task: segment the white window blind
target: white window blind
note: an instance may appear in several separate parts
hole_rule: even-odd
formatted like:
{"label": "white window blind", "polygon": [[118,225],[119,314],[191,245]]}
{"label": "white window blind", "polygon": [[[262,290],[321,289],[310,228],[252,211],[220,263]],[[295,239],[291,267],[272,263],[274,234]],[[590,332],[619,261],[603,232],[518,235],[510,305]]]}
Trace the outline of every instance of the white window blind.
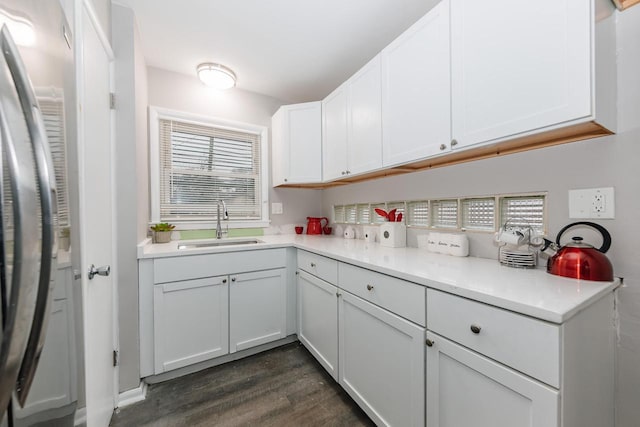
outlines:
{"label": "white window blind", "polygon": [[343,206],[334,206],[334,222],[339,223],[344,223],[345,221],[345,207]]}
{"label": "white window blind", "polygon": [[42,115],[51,153],[57,190],[57,216],[58,226],[63,227],[70,227],[69,214],[68,191],[66,152],[66,138],[65,127],[64,104],[62,98],[44,97],[38,97],[38,102]]}
{"label": "white window blind", "polygon": [[431,202],[431,223],[433,227],[442,228],[458,228],[458,200],[437,200]]}
{"label": "white window blind", "polygon": [[479,198],[475,199],[462,199],[462,225],[464,229],[482,230],[493,231],[495,228],[495,198]]}
{"label": "white window blind", "polygon": [[414,226],[423,226],[425,227],[429,225],[429,205],[428,201],[415,201],[407,203],[407,217],[406,221],[407,225]]}
{"label": "white window blind", "polygon": [[262,213],[261,155],[260,151],[261,143],[259,134],[165,119],[159,119],[160,192],[160,220],[165,221],[194,220],[215,220],[218,200],[226,203],[231,220],[260,220]]}
{"label": "white window blind", "polygon": [[501,199],[501,217],[500,221],[502,226],[508,219],[510,226],[525,227],[530,226],[535,230],[544,234],[544,208],[545,196],[537,195],[534,196],[505,197]]}
{"label": "white window blind", "polygon": [[371,223],[370,216],[370,208],[369,204],[358,204],[357,207],[357,220],[359,224],[369,224]]}

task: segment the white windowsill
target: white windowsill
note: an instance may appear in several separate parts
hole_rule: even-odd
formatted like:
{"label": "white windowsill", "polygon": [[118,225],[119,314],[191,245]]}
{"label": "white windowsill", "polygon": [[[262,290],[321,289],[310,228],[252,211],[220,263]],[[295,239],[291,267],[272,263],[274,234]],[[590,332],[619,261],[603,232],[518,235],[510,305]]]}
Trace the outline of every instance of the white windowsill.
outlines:
{"label": "white windowsill", "polygon": [[[230,229],[253,228],[266,228],[270,226],[270,220],[262,221],[229,221],[221,220],[221,225],[223,229]],[[198,230],[215,229],[217,225],[217,221],[209,222],[180,222],[176,221],[170,223],[176,226],[174,231],[187,230]],[[154,222],[150,222],[149,227],[157,223]]]}

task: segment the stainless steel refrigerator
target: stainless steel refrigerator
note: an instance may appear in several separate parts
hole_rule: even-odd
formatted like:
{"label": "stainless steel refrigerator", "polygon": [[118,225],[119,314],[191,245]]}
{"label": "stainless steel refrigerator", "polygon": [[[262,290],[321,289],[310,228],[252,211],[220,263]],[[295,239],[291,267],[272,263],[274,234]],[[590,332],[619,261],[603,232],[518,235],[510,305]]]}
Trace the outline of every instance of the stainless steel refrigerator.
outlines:
{"label": "stainless steel refrigerator", "polygon": [[[75,111],[72,43],[70,30],[58,0],[0,0],[0,146],[2,158],[0,164],[0,282],[2,339],[0,349],[0,423],[11,427],[38,425],[73,425],[77,396],[73,310],[70,270],[58,269],[58,259],[68,259],[68,253],[59,251],[57,242],[59,217],[57,207],[66,189],[65,149],[73,135]],[[68,226],[68,209],[65,205],[63,225]]]}

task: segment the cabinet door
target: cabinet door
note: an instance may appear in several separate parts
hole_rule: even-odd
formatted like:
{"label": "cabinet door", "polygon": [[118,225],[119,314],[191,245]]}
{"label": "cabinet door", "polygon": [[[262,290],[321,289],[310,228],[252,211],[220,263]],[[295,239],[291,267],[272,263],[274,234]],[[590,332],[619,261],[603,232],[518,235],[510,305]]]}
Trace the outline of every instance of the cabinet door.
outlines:
{"label": "cabinet door", "polygon": [[298,274],[298,338],[335,380],[338,380],[338,310],[337,287],[330,284],[305,272],[300,270]]}
{"label": "cabinet door", "polygon": [[382,134],[381,111],[381,70],[380,57],[376,56],[348,81],[348,168],[349,174],[354,174],[366,172],[380,168],[382,164]]}
{"label": "cabinet door", "polygon": [[307,183],[321,182],[322,178],[321,158],[322,154],[321,102],[311,102],[284,106],[272,117],[273,159],[273,186],[284,184]]}
{"label": "cabinet door", "polygon": [[559,396],[558,391],[465,348],[431,332],[427,332],[427,338],[432,344],[427,350],[427,424],[431,426],[448,427],[470,426],[479,427],[512,426],[547,427],[559,426]]}
{"label": "cabinet door", "polygon": [[412,426],[424,426],[425,383],[424,342],[424,329],[346,292],[341,291],[342,295],[339,299],[339,383],[373,420],[377,425]]}
{"label": "cabinet door", "polygon": [[594,20],[590,13],[594,2],[583,0],[546,0],[518,3],[517,7],[510,0],[452,0],[451,15],[453,126],[453,135],[460,147],[510,136],[591,115],[591,50],[591,30]]}
{"label": "cabinet door", "polygon": [[154,332],[155,374],[186,366],[223,355],[228,353],[228,276],[215,277],[154,285]]}
{"label": "cabinet door", "polygon": [[286,337],[286,302],[287,294],[285,268],[231,275],[229,304],[230,314],[230,352],[232,353]]}
{"label": "cabinet door", "polygon": [[347,155],[348,157],[347,144],[348,135],[347,126],[347,93],[346,86],[343,84],[322,101],[322,120],[323,128],[322,139],[323,143],[322,152],[322,160],[323,180],[326,181],[344,177],[347,170]]}
{"label": "cabinet door", "polygon": [[451,139],[450,97],[449,0],[444,0],[381,52],[382,67],[383,166],[389,166],[424,158],[448,150]]}

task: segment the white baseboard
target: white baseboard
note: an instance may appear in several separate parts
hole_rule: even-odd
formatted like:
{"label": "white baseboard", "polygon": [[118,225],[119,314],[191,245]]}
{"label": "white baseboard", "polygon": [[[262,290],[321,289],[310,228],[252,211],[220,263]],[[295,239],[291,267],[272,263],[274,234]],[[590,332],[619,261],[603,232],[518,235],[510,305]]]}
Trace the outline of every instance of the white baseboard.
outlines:
{"label": "white baseboard", "polygon": [[147,389],[148,387],[145,382],[141,381],[139,386],[134,389],[128,390],[119,394],[118,402],[117,407],[120,408],[124,407],[143,400],[146,398]]}
{"label": "white baseboard", "polygon": [[76,409],[76,410],[74,418],[74,426],[78,427],[81,426],[86,426],[87,419],[87,415],[86,408],[86,407]]}

